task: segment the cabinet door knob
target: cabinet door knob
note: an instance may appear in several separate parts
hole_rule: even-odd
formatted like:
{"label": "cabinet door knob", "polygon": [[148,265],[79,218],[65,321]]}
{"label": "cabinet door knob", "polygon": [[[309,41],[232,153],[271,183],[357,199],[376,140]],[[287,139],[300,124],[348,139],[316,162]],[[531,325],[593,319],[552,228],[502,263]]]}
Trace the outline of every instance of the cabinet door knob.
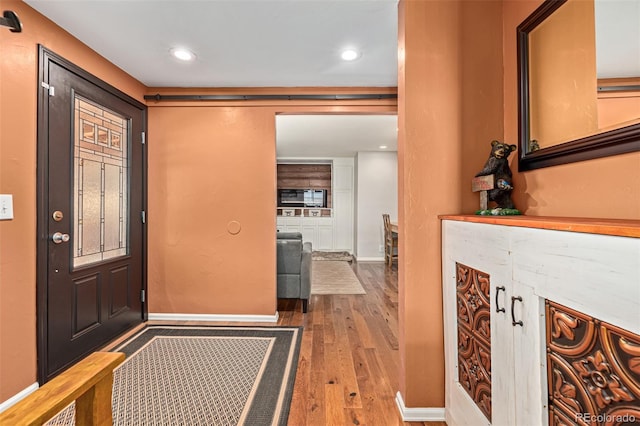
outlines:
{"label": "cabinet door knob", "polygon": [[498,313],[502,312],[506,312],[505,308],[500,308],[498,299],[500,290],[501,291],[505,291],[507,289],[503,286],[496,286],[496,293],[495,298],[496,312]]}
{"label": "cabinet door knob", "polygon": [[516,321],[515,316],[514,308],[516,300],[520,302],[522,302],[523,298],[519,296],[515,297],[511,296],[511,310],[512,322],[512,326],[514,326],[518,325],[523,326],[523,322],[521,321]]}

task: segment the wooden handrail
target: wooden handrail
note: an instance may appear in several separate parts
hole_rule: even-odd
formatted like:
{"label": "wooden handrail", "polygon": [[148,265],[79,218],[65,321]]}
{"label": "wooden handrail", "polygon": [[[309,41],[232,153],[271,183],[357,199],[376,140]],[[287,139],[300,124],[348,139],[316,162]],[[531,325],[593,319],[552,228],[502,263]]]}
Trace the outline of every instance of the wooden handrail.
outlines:
{"label": "wooden handrail", "polygon": [[124,353],[116,352],[94,352],[17,403],[0,414],[0,425],[25,426],[38,426],[45,423],[74,401],[76,401],[76,426],[97,426],[112,425],[112,413],[111,408],[112,400],[113,370],[124,361],[125,357]]}

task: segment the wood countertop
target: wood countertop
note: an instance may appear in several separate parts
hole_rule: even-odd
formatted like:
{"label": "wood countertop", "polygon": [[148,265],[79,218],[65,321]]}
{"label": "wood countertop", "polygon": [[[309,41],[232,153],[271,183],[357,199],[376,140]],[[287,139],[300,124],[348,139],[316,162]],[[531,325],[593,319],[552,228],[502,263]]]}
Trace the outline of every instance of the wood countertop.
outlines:
{"label": "wood countertop", "polygon": [[471,215],[439,215],[440,220],[449,220],[501,225],[555,230],[573,232],[587,233],[640,238],[640,220],[606,219],[582,218],[560,217],[530,216],[523,215],[515,216],[493,216]]}

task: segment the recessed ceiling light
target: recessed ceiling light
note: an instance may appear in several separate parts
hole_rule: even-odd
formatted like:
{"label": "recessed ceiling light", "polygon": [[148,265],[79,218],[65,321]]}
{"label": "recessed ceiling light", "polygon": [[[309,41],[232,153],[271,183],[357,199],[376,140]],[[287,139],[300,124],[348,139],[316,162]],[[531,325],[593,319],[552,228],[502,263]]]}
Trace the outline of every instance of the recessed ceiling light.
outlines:
{"label": "recessed ceiling light", "polygon": [[387,149],[387,146],[386,145],[382,145],[378,147],[381,149]]}
{"label": "recessed ceiling light", "polygon": [[172,48],[170,51],[173,56],[178,59],[182,61],[191,61],[193,60],[197,57],[194,53],[187,49],[181,48]]}
{"label": "recessed ceiling light", "polygon": [[346,61],[352,61],[356,59],[360,56],[358,52],[355,50],[351,49],[347,49],[347,50],[342,51],[341,56],[342,59]]}

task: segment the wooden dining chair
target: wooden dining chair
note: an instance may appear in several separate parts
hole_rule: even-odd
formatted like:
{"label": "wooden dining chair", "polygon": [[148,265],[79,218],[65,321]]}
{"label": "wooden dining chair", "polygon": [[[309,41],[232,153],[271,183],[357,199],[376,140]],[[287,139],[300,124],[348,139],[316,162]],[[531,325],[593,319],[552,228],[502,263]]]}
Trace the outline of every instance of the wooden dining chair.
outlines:
{"label": "wooden dining chair", "polygon": [[384,234],[385,241],[384,246],[385,247],[384,254],[385,262],[387,266],[391,267],[394,259],[397,260],[398,258],[398,234],[393,232],[392,233],[390,218],[389,214],[383,214]]}

